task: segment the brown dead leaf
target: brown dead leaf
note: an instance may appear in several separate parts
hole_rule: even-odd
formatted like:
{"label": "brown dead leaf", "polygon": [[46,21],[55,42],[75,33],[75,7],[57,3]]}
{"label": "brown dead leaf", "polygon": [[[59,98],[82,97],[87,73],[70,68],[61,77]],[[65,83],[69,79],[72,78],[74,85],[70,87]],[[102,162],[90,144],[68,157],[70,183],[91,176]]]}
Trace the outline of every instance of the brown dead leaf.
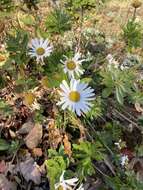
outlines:
{"label": "brown dead leaf", "polygon": [[72,153],[71,147],[71,143],[70,143],[67,135],[65,133],[63,141],[64,145],[65,154],[67,154],[70,158]]}
{"label": "brown dead leaf", "polygon": [[37,184],[37,185],[41,183],[41,174],[40,167],[36,164],[38,163],[35,163],[33,158],[29,158],[25,161],[20,163],[20,164],[17,170],[20,171],[23,176],[27,182],[31,180],[32,181],[36,184]]}
{"label": "brown dead leaf", "polygon": [[6,175],[0,174],[0,190],[17,190],[17,186],[16,183],[8,181],[8,179],[4,176]]}
{"label": "brown dead leaf", "polygon": [[3,32],[5,28],[5,24],[1,21],[0,22],[0,33],[2,33]]}
{"label": "brown dead leaf", "polygon": [[47,76],[45,76],[41,79],[41,83],[43,87],[48,88],[49,86],[49,81]]}
{"label": "brown dead leaf", "polygon": [[50,147],[56,149],[58,146],[61,141],[62,143],[62,136],[59,129],[55,127],[55,123],[54,120],[51,120],[48,125],[48,129],[49,135],[48,133]]}
{"label": "brown dead leaf", "polygon": [[25,139],[25,142],[27,146],[29,149],[33,149],[37,147],[37,146],[40,142],[43,134],[42,130],[42,126],[41,125],[37,123],[37,125],[36,123],[33,129],[32,127],[32,129],[29,133]]}
{"label": "brown dead leaf", "polygon": [[4,173],[6,171],[7,167],[7,166],[4,160],[3,159],[0,163],[0,173]]}
{"label": "brown dead leaf", "polygon": [[34,157],[37,157],[35,156],[41,157],[43,153],[41,148],[34,148],[32,151]]}
{"label": "brown dead leaf", "polygon": [[5,56],[1,54],[0,55],[0,62],[2,62],[6,60]]}
{"label": "brown dead leaf", "polygon": [[30,121],[29,121],[25,123],[24,123],[21,128],[17,131],[17,133],[23,135],[21,134],[26,134],[30,132],[34,126],[34,123]]}
{"label": "brown dead leaf", "polygon": [[16,136],[16,133],[10,129],[9,132],[10,135],[13,140]]}
{"label": "brown dead leaf", "polygon": [[36,97],[35,97],[34,93],[30,92],[26,93],[24,95],[24,104],[28,106],[32,105],[34,102]]}

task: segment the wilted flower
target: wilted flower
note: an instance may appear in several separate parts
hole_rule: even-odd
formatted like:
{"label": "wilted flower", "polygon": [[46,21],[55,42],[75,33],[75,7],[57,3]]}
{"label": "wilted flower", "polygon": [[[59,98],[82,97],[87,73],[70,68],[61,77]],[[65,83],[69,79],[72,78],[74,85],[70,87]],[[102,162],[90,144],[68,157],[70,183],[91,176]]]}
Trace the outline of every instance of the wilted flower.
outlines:
{"label": "wilted flower", "polygon": [[139,8],[142,4],[143,3],[139,0],[133,0],[131,5],[135,8]]}

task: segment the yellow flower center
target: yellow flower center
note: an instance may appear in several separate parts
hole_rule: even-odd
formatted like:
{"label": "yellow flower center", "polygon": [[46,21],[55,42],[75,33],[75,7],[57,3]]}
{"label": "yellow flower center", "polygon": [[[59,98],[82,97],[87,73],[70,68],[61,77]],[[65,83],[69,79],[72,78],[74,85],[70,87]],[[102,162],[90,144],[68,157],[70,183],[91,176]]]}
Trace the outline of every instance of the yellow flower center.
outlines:
{"label": "yellow flower center", "polygon": [[70,70],[74,70],[76,67],[76,63],[74,61],[70,60],[66,62],[68,63],[66,64],[68,69]]}
{"label": "yellow flower center", "polygon": [[78,102],[80,99],[80,93],[77,91],[71,91],[69,94],[69,99],[74,102]]}
{"label": "yellow flower center", "polygon": [[39,55],[43,55],[45,53],[45,49],[41,47],[40,47],[36,49],[36,53]]}

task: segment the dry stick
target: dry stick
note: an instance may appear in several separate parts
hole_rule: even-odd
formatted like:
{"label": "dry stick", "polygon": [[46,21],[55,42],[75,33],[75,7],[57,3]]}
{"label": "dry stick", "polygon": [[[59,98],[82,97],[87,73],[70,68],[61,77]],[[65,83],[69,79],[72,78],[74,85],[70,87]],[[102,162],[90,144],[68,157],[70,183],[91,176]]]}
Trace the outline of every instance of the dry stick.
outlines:
{"label": "dry stick", "polygon": [[114,109],[113,108],[113,112],[115,112],[123,118],[134,125],[135,126],[140,129],[139,127],[135,122],[128,118],[120,112],[118,110]]}
{"label": "dry stick", "polygon": [[134,21],[136,18],[137,8],[135,8],[134,11],[132,20]]}
{"label": "dry stick", "polygon": [[93,166],[99,173],[103,175],[103,176],[108,178],[109,176],[102,172],[97,166],[93,165]]}
{"label": "dry stick", "polygon": [[[129,116],[131,117],[129,118],[122,113],[114,107],[114,105],[112,101],[111,104],[113,108],[112,111],[111,111],[114,116],[116,112],[116,115],[118,115],[122,118],[129,122],[129,123],[133,124],[133,127],[137,127],[138,129],[142,131],[142,130],[138,125],[135,121],[136,121],[138,120],[136,119],[132,116],[130,116],[132,115],[126,112],[124,113],[127,113],[128,117]],[[133,120],[136,120],[134,121],[133,122],[130,118],[132,117]]]}

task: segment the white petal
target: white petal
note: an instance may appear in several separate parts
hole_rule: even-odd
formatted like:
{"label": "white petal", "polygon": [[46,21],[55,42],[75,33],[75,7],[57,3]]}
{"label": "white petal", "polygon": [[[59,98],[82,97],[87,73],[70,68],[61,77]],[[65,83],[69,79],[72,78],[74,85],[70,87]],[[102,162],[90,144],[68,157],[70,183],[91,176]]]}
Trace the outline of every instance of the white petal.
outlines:
{"label": "white petal", "polygon": [[80,179],[76,178],[73,178],[71,179],[65,180],[66,184],[68,184],[72,186],[77,185],[75,183]]}

